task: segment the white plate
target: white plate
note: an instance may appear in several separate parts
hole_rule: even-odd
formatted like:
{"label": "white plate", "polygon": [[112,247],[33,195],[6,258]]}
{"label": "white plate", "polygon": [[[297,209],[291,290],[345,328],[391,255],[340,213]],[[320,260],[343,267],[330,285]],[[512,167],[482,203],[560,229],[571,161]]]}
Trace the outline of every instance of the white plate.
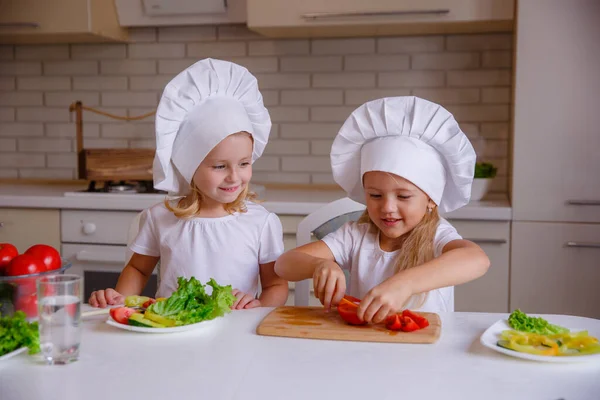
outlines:
{"label": "white plate", "polygon": [[0,361],[2,361],[10,358],[24,352],[28,350],[28,348],[26,347],[22,347],[18,349],[4,355],[0,357]]}
{"label": "white plate", "polygon": [[135,332],[150,333],[172,333],[188,331],[192,330],[209,329],[214,326],[215,322],[217,322],[218,318],[211,320],[203,321],[193,324],[173,327],[163,328],[154,328],[133,326],[119,323],[112,319],[110,316],[106,323],[110,325],[121,329]]}
{"label": "white plate", "polygon": [[[480,339],[481,344],[495,351],[511,356],[529,360],[554,363],[568,363],[594,361],[600,361],[600,354],[585,355],[579,356],[542,356],[519,352],[498,346],[497,343],[500,339],[501,332],[505,330],[513,330],[508,324],[506,320],[503,319],[496,322],[483,333]],[[592,336],[599,337],[600,332],[592,330],[588,330],[588,333]],[[576,329],[570,329],[574,332],[588,329],[587,328],[581,327]],[[584,321],[588,319],[582,318],[580,319]]]}

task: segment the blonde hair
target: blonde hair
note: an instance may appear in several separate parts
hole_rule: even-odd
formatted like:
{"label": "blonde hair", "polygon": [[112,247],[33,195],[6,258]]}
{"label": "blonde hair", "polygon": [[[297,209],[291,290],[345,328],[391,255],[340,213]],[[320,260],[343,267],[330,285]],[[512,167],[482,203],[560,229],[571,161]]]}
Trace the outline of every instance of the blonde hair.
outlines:
{"label": "blonde hair", "polygon": [[[417,225],[410,231],[401,237],[397,239],[400,243],[400,251],[396,260],[394,273],[421,265],[433,259],[434,257],[434,240],[440,218],[436,206],[430,212],[428,211]],[[425,303],[428,293],[420,293],[411,297],[403,306],[411,302],[417,305],[412,307],[419,308]],[[359,218],[358,223],[369,223],[374,232],[379,232],[379,229],[371,219],[366,209],[362,216]]]}

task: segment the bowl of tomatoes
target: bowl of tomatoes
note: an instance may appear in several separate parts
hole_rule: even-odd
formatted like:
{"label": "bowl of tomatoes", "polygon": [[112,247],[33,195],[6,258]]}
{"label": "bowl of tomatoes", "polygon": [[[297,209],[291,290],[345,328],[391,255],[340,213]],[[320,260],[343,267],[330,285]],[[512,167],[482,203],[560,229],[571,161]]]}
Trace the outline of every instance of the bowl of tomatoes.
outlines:
{"label": "bowl of tomatoes", "polygon": [[36,280],[43,276],[58,274],[62,274],[72,265],[69,261],[60,257],[59,252],[51,246],[43,244],[37,244],[28,248],[24,253],[19,253],[16,247],[9,243],[0,243],[0,314],[4,316],[10,316],[16,311],[21,310],[31,319],[36,318],[38,314]]}

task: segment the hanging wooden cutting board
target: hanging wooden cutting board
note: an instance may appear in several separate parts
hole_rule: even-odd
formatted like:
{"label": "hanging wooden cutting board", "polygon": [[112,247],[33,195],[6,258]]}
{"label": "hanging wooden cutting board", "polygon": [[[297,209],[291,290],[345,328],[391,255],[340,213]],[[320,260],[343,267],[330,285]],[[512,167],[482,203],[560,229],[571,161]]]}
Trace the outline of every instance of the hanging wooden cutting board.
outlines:
{"label": "hanging wooden cutting board", "polygon": [[276,308],[264,318],[257,328],[257,334],[266,336],[334,340],[401,343],[434,343],[439,339],[441,331],[441,321],[439,315],[432,313],[418,313],[429,319],[430,327],[412,332],[404,332],[390,331],[382,324],[370,324],[362,326],[352,326],[343,321],[337,312],[333,310],[327,313],[323,307],[293,307],[286,306]]}

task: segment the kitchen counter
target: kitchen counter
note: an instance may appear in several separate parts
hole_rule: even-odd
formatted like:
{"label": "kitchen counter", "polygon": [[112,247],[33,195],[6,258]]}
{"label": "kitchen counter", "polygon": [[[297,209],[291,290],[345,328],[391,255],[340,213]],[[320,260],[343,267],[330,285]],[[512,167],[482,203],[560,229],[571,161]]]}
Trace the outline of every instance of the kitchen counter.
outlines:
{"label": "kitchen counter", "polygon": [[[600,364],[596,362],[565,364],[544,363],[522,360],[495,352],[481,345],[479,339],[484,330],[508,314],[468,313],[441,313],[442,333],[438,342],[430,345],[396,344],[298,339],[259,336],[255,332],[257,326],[271,309],[259,308],[232,312],[205,329],[171,334],[143,334],[121,330],[105,324],[106,316],[95,316],[84,319],[80,360],[64,366],[45,366],[39,356],[29,356],[25,353],[0,363],[0,393],[2,400],[34,399],[80,400],[131,399],[185,399],[190,398],[239,400],[374,399],[515,400],[596,400],[600,391]],[[552,320],[562,325],[570,323],[572,316],[554,316]],[[589,319],[589,328],[598,329],[600,321]]]}
{"label": "kitchen counter", "polygon": [[[81,185],[4,184],[0,186],[0,208],[43,208],[66,209],[107,210],[140,211],[165,199],[163,194],[139,194],[81,193],[87,186]],[[263,201],[262,205],[269,210],[278,214],[301,215],[306,215],[326,204],[337,199],[345,197],[345,193],[341,191],[330,190],[268,189],[260,192],[259,198]],[[510,220],[512,215],[510,204],[505,196],[496,196],[487,201],[473,202],[462,208],[446,215],[443,217],[455,219],[497,220]]]}

